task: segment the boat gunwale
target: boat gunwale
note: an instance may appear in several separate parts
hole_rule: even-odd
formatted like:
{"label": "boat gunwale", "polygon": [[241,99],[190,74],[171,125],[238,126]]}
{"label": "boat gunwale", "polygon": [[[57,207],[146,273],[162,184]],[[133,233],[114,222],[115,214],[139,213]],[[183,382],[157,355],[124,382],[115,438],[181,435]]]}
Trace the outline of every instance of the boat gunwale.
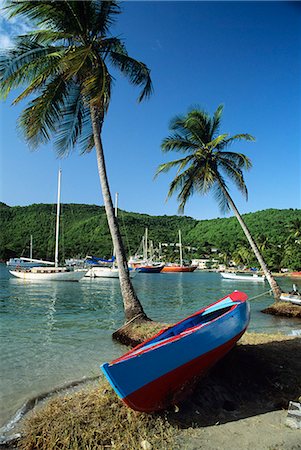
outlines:
{"label": "boat gunwale", "polygon": [[[189,336],[200,329],[210,325],[216,321],[229,314],[239,307],[242,304],[246,302],[248,297],[245,293],[239,291],[235,291],[230,294],[205,307],[180,321],[158,332],[157,334],[146,340],[123,355],[110,362],[107,366],[111,366],[128,360],[137,356],[140,356],[150,351],[152,351],[176,341]],[[200,323],[188,328],[177,334],[158,341],[153,345],[147,346],[152,341],[167,331],[196,316],[200,315],[208,309],[223,301],[229,297],[234,302],[232,306],[225,307],[227,310],[213,319],[205,323]],[[237,296],[237,293],[243,294],[242,299],[238,300],[232,298],[231,295]]]}

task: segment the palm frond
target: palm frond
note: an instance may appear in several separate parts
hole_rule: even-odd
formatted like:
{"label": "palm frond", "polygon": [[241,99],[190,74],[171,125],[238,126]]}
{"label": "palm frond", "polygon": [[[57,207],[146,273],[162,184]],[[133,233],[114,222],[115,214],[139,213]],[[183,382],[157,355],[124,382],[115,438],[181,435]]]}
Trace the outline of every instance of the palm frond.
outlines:
{"label": "palm frond", "polygon": [[45,27],[51,30],[58,30],[78,34],[83,33],[84,28],[81,22],[80,9],[82,2],[63,0],[45,0],[41,1],[23,0],[9,0],[7,3],[6,9],[9,13],[9,17],[23,16],[40,26],[41,28]]}
{"label": "palm frond", "polygon": [[245,133],[241,134],[237,134],[233,136],[232,136],[228,139],[226,139],[224,143],[224,147],[229,145],[233,143],[235,141],[240,140],[253,141],[257,140],[252,135]]}
{"label": "palm frond", "polygon": [[184,138],[180,135],[176,134],[173,135],[166,138],[162,141],[161,148],[163,152],[176,151],[180,151],[184,152],[191,151],[198,149],[198,145],[192,141]]}
{"label": "palm frond", "polygon": [[0,96],[5,99],[12,88],[13,89],[27,82],[32,82],[32,79],[36,77],[43,72],[45,66],[49,66],[50,60],[57,63],[60,60],[62,48],[58,47],[45,47],[38,44],[34,43],[27,39],[17,40],[17,47],[0,56]]}
{"label": "palm frond", "polygon": [[230,210],[230,206],[226,194],[225,196],[225,192],[229,192],[226,184],[222,176],[220,176],[218,180],[217,178],[213,186],[213,190],[214,198],[215,198],[222,213],[226,213]]}
{"label": "palm frond", "polygon": [[213,116],[213,118],[211,122],[211,135],[214,136],[219,130],[221,119],[223,113],[224,107],[224,105],[220,104],[222,105],[219,105]]}
{"label": "palm frond", "polygon": [[216,153],[217,159],[226,160],[230,161],[236,164],[239,168],[248,170],[252,167],[252,163],[250,159],[245,155],[241,153],[232,152],[226,151],[221,151],[223,152],[218,152]]}
{"label": "palm frond", "polygon": [[153,91],[151,79],[150,75],[150,71],[145,64],[132,58],[127,55],[123,53],[112,51],[109,56],[112,64],[120,70],[124,75],[128,77],[129,81],[134,85],[142,87],[142,90],[138,98],[139,103],[144,99],[150,97]]}
{"label": "palm frond", "polygon": [[99,34],[103,36],[107,35],[108,32],[112,24],[114,24],[116,15],[120,14],[121,10],[120,9],[119,2],[115,1],[105,1],[93,0],[92,3],[95,10],[95,18],[93,26],[93,35],[98,35]]}
{"label": "palm frond", "polygon": [[86,75],[84,79],[84,83],[82,87],[82,93],[86,101],[92,106],[96,106],[100,109],[103,110],[103,114],[106,114],[108,109],[111,97],[111,92],[112,78],[108,71],[107,67],[103,62],[102,65],[97,66],[91,74],[92,75]]}
{"label": "palm frond", "polygon": [[247,200],[248,198],[248,193],[246,185],[244,179],[242,170],[234,163],[229,160],[220,160],[219,164],[228,176],[232,182],[236,185],[239,190]]}
{"label": "palm frond", "polygon": [[66,96],[64,107],[64,113],[62,119],[57,127],[55,143],[56,150],[59,156],[60,157],[67,156],[77,142],[82,130],[83,118],[83,106],[80,86],[75,83],[70,83],[68,87],[68,93]]}
{"label": "palm frond", "polygon": [[184,169],[185,166],[191,161],[192,157],[193,156],[190,156],[183,158],[173,161],[172,161],[159,165],[155,174],[154,178],[156,178],[160,173],[167,172],[172,168],[178,166],[178,172]]}
{"label": "palm frond", "polygon": [[56,42],[60,43],[62,41],[70,41],[74,40],[74,35],[71,33],[64,32],[44,29],[43,30],[39,29],[29,32],[28,32],[26,36],[19,36],[22,38],[26,38],[33,42],[34,43],[41,45],[49,44],[53,45]]}
{"label": "palm frond", "polygon": [[39,144],[47,143],[51,135],[55,130],[57,125],[63,116],[65,102],[68,95],[68,87],[64,80],[59,76],[48,82],[46,86],[42,90],[40,96],[36,97],[22,113],[19,120],[19,127],[24,131],[26,139],[33,148],[37,148]]}
{"label": "palm frond", "polygon": [[220,144],[221,146],[223,142],[224,142],[228,135],[229,134],[223,134],[218,136],[207,144],[207,147],[211,149],[209,150],[213,150],[215,148],[219,148]]}

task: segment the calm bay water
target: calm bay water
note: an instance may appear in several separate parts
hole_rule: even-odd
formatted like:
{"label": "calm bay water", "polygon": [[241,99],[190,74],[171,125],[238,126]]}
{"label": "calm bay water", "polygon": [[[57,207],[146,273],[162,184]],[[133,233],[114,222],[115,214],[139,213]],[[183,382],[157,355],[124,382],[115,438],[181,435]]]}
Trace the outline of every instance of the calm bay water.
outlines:
{"label": "calm bay water", "polygon": [[[86,279],[78,283],[48,283],[26,282],[10,277],[5,265],[0,264],[1,358],[1,376],[0,380],[1,406],[0,427],[4,425],[29,398],[75,380],[100,374],[99,365],[124,353],[124,347],[112,341],[111,333],[123,324],[123,309],[118,280]],[[229,280],[222,280],[218,273],[195,272],[180,274],[138,274],[133,280],[134,286],[148,316],[157,321],[172,323],[237,289],[242,290],[251,298],[269,290],[269,285],[260,283],[233,282]],[[300,321],[262,314],[260,310],[272,303],[272,297],[266,295],[251,302],[251,319],[249,330],[268,333],[279,332],[291,334],[300,328]],[[292,280],[281,278],[278,284],[287,291],[292,289]],[[298,287],[301,291],[301,282],[297,282]]]}

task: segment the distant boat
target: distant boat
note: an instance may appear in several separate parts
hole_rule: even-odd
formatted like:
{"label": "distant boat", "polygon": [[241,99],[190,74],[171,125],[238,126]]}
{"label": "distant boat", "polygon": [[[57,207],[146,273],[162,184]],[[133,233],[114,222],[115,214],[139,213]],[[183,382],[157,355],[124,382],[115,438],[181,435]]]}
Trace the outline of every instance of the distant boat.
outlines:
{"label": "distant boat", "polygon": [[85,276],[86,270],[82,269],[75,269],[71,267],[59,267],[58,263],[59,259],[59,229],[60,207],[60,196],[61,174],[61,168],[58,175],[58,192],[57,205],[56,228],[55,258],[55,262],[49,264],[54,264],[54,267],[40,267],[36,266],[31,268],[26,269],[22,268],[17,268],[14,270],[10,270],[11,274],[16,277],[24,280],[35,281],[78,281]]}
{"label": "distant boat", "polygon": [[51,265],[55,265],[54,264],[53,262],[45,261],[37,259],[33,259],[33,238],[31,234],[30,237],[30,246],[29,257],[10,258],[6,263],[9,269],[26,269],[39,266]]}
{"label": "distant boat", "polygon": [[293,289],[291,292],[287,293],[282,292],[280,298],[280,300],[301,306],[301,294],[298,290],[296,284],[293,284]]}
{"label": "distant boat", "polygon": [[247,275],[243,274],[232,273],[228,272],[220,272],[220,276],[221,274],[222,278],[227,279],[241,281],[261,282],[264,282],[265,280],[265,276],[260,276],[256,274]]}
{"label": "distant boat", "polygon": [[280,300],[294,304],[299,305],[301,306],[301,297],[300,293],[294,293],[296,294],[288,293],[282,293],[280,297]]}
{"label": "distant boat", "polygon": [[156,263],[150,264],[146,263],[146,264],[137,265],[135,270],[138,272],[145,273],[160,273],[164,267],[164,264],[154,264]]}
{"label": "distant boat", "polygon": [[246,293],[236,291],[199,311],[174,325],[167,328],[110,363],[103,364],[101,368],[114,390],[126,405],[137,411],[151,412],[164,409],[175,402],[197,379],[203,375],[232,348],[245,331],[248,325],[250,316],[250,310]]}
{"label": "distant boat", "polygon": [[[142,249],[143,253],[142,258],[136,255],[135,257],[131,257],[128,263],[130,267],[134,268],[137,272],[148,273],[160,273],[164,267],[164,263],[153,261],[153,256],[152,247],[148,248],[148,228],[146,228],[145,233],[142,239],[142,243],[140,245],[140,249],[142,245]],[[139,254],[139,249],[138,252]],[[150,257],[149,255],[150,252]]]}
{"label": "distant boat", "polygon": [[[84,277],[97,278],[119,278],[119,269],[114,266],[115,257],[113,255],[112,259],[108,260],[101,258],[93,256],[87,256],[85,260],[85,265],[91,265]],[[136,275],[136,271],[130,268],[129,269],[129,273],[130,279]]]}
{"label": "distant boat", "polygon": [[[119,268],[115,265],[116,259],[115,254],[115,250],[114,248],[112,258],[109,260],[93,256],[86,256],[85,263],[92,266],[88,271],[84,277],[97,278],[112,278],[119,279]],[[118,209],[118,192],[115,195],[115,216],[117,219]],[[137,273],[129,267],[129,275],[132,279]]]}
{"label": "distant boat", "polygon": [[296,271],[298,272],[291,272],[289,275],[292,277],[296,277],[297,278],[301,277],[301,271]]}
{"label": "distant boat", "polygon": [[179,239],[180,259],[180,264],[165,264],[164,268],[162,270],[163,273],[167,273],[186,272],[193,272],[196,270],[197,266],[187,266],[183,264],[183,256],[182,245],[181,232],[179,229]]}

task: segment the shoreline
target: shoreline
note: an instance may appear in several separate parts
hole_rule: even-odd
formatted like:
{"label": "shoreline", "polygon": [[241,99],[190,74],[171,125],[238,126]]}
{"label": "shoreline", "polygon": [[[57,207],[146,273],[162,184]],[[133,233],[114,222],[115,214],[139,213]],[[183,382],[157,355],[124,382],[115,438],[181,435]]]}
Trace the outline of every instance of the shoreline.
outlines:
{"label": "shoreline", "polygon": [[[91,439],[108,440],[108,433],[104,428],[102,436],[96,435],[94,427],[104,427],[97,422],[100,415],[107,414],[102,419],[103,423],[114,421],[114,416],[121,418],[123,430],[123,439],[136,439],[137,447],[119,447],[123,448],[141,448],[140,435],[134,438],[132,427],[139,428],[145,439],[152,446],[144,448],[153,449],[157,448],[164,449],[151,432],[153,428],[162,434],[167,443],[173,443],[169,448],[206,449],[214,449],[218,448],[238,450],[242,430],[247,431],[249,426],[254,432],[259,426],[263,437],[265,429],[272,429],[276,419],[275,432],[264,439],[265,445],[260,448],[249,445],[245,438],[246,448],[262,450],[272,448],[277,445],[277,449],[286,448],[280,446],[284,436],[289,437],[292,446],[286,449],[293,449],[299,430],[291,430],[285,426],[286,411],[289,401],[297,401],[301,395],[301,360],[296,357],[301,351],[301,338],[278,334],[268,335],[260,333],[251,333],[247,332],[232,351],[212,369],[208,375],[199,382],[193,395],[180,405],[178,409],[152,415],[135,413],[125,406],[117,398],[109,386],[102,381],[81,388],[68,394],[60,395],[45,402],[32,410],[20,424],[20,428],[26,434],[18,442],[19,448],[34,448],[46,450],[50,442],[46,439],[63,439],[59,428],[63,423],[68,430],[71,426],[68,420],[80,427],[84,410],[88,424],[85,433],[91,434]],[[35,447],[31,446],[35,435],[42,433],[46,440]],[[8,449],[16,448],[16,441],[0,447]],[[72,449],[71,446],[58,446],[57,448]],[[97,442],[93,448],[103,448]],[[83,439],[82,433],[78,433],[78,440]],[[51,420],[51,429],[45,429]]]}

